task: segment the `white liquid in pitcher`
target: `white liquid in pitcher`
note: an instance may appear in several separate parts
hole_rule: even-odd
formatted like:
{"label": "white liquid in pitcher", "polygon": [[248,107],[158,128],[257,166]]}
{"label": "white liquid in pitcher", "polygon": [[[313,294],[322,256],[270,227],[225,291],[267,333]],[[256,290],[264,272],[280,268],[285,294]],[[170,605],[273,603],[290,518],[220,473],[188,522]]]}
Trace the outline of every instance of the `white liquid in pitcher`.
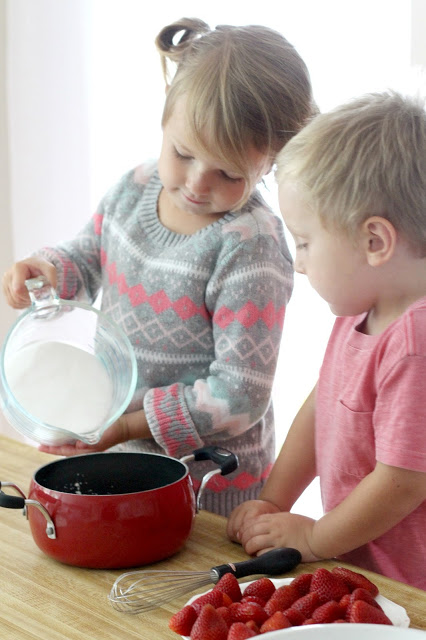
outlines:
{"label": "white liquid in pitcher", "polygon": [[112,382],[106,370],[96,356],[81,349],[65,343],[52,341],[48,342],[36,342],[24,347],[11,356],[5,364],[5,372],[10,389],[18,402],[30,415],[47,424],[71,431],[76,434],[84,434],[95,430],[105,422],[109,415],[113,392]]}

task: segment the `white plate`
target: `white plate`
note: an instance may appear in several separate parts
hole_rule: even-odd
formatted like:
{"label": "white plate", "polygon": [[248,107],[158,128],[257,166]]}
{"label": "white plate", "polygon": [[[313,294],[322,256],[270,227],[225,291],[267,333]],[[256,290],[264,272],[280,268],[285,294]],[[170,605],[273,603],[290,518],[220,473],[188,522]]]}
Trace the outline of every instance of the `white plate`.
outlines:
{"label": "white plate", "polygon": [[[268,639],[280,640],[282,632],[286,634],[283,638],[291,639],[288,634],[294,631],[310,630],[313,626],[317,631],[324,626],[325,630],[323,635],[315,636],[315,640],[320,640],[325,639],[336,640],[342,636],[333,630],[333,637],[330,633],[331,628],[339,627],[344,627],[345,640],[351,640],[359,636],[355,635],[348,636],[347,631],[353,625],[345,624],[335,624],[331,625],[309,625],[302,627],[294,627],[272,632],[266,634],[262,634],[262,638]],[[376,599],[395,627],[391,627],[388,625],[362,625],[364,627],[372,627],[373,629],[378,627],[390,629],[394,628],[405,629],[409,627],[410,620],[404,608],[383,596],[379,594]],[[276,588],[290,584],[294,578],[286,578],[284,579],[271,579]],[[382,640],[382,636],[366,636],[362,635],[362,640]],[[197,598],[211,590],[198,594],[192,597],[186,604],[189,605]],[[244,593],[245,588],[254,581],[249,582],[240,583],[241,591]],[[405,637],[395,634],[389,640],[405,640]],[[413,637],[410,633],[406,640],[419,640],[417,636]],[[355,625],[359,634],[361,630],[361,624]],[[304,636],[298,636],[293,640],[304,640]],[[186,640],[191,640],[187,636],[180,636]],[[354,633],[350,631],[349,634]]]}

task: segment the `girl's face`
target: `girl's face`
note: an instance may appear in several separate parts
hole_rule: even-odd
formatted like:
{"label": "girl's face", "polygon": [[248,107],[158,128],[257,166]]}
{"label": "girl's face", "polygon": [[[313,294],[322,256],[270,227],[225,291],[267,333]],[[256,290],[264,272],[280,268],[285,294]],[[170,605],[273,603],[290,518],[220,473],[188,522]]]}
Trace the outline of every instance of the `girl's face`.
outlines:
{"label": "girl's face", "polygon": [[[185,102],[182,98],[175,107],[163,130],[163,142],[158,165],[160,178],[164,188],[175,207],[187,214],[198,216],[207,216],[220,217],[237,206],[244,194],[246,183],[244,178],[222,162],[217,160],[214,155],[201,150],[195,145],[185,117]],[[254,148],[249,148],[246,155],[250,166],[250,173],[253,177],[253,184],[257,183],[269,169],[266,156]]]}
{"label": "girl's face", "polygon": [[285,183],[279,186],[279,200],[280,208],[285,224],[292,235],[296,246],[295,270],[307,276],[312,286],[329,305],[332,312],[338,316],[357,315],[369,310],[375,302],[375,295],[372,274],[364,253],[346,234],[340,231],[326,229],[318,216],[305,201],[302,195],[294,184]]}

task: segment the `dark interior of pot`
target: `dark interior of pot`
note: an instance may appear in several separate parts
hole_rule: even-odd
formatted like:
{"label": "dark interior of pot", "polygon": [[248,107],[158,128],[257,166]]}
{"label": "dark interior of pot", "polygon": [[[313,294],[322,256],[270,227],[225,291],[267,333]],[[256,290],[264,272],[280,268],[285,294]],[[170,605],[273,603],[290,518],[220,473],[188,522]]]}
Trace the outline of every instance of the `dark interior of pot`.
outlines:
{"label": "dark interior of pot", "polygon": [[167,486],[183,478],[187,472],[187,467],[178,460],[157,454],[123,452],[111,453],[97,453],[71,457],[62,459],[41,467],[35,474],[34,479],[42,487],[59,492],[83,495],[110,495],[132,493],[151,490]]}

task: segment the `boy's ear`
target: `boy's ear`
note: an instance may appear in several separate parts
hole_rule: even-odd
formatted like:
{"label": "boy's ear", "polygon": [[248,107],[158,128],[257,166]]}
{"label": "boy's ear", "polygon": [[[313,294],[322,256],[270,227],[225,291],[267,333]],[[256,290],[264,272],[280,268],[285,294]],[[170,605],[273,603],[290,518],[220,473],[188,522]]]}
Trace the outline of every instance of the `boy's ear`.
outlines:
{"label": "boy's ear", "polygon": [[397,239],[397,233],[395,228],[391,222],[384,218],[379,216],[373,216],[365,220],[362,226],[362,231],[365,253],[370,266],[380,266],[388,261],[394,253]]}

